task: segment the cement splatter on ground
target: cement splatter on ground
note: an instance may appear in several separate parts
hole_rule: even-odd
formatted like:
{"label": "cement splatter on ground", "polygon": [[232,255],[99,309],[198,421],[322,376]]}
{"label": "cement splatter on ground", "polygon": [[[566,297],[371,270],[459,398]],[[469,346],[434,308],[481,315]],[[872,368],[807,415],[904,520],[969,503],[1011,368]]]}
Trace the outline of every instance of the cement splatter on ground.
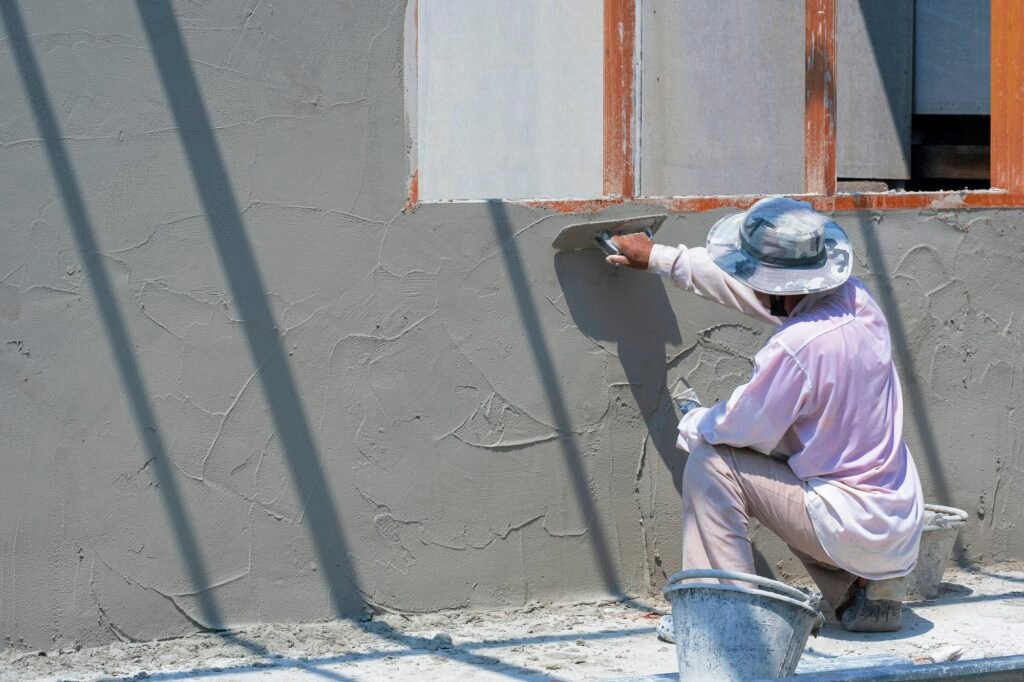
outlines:
{"label": "cement splatter on ground", "polygon": [[[0,680],[90,680],[115,679],[184,680],[363,680],[425,679],[470,681],[495,680],[589,680],[665,673],[675,670],[674,649],[654,638],[654,623],[667,604],[653,597],[628,604],[610,601],[578,605],[537,605],[514,610],[481,612],[465,611],[409,616],[388,614],[367,622],[337,622],[295,625],[256,625],[221,635],[205,634],[158,642],[122,643],[82,650],[41,652],[10,651],[0,654]],[[809,645],[803,660],[819,663],[822,659],[893,655],[921,662],[962,649],[964,659],[1024,653],[1024,566],[1018,564],[968,571],[948,570],[940,598],[906,605],[904,631],[895,634],[853,635],[830,624]]]}

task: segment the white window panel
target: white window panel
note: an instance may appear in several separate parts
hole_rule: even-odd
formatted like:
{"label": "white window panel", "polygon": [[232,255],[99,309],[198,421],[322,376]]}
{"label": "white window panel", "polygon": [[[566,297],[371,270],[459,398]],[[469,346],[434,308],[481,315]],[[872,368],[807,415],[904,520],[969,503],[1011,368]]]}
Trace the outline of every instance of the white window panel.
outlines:
{"label": "white window panel", "polygon": [[642,3],[641,194],[648,196],[715,195],[766,193],[798,193],[804,190],[805,2],[795,0],[647,0]]}
{"label": "white window panel", "polygon": [[470,199],[597,198],[603,192],[603,2],[599,0],[419,0],[416,126],[420,199],[426,201]]}

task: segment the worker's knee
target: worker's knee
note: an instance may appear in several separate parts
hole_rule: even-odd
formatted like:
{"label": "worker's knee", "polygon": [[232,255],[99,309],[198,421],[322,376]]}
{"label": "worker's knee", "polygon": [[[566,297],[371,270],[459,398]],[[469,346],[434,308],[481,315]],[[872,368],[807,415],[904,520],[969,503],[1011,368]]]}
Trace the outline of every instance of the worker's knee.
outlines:
{"label": "worker's knee", "polygon": [[685,496],[705,496],[713,489],[718,489],[729,475],[729,468],[720,451],[713,446],[702,443],[700,446],[693,448],[689,454],[684,470],[683,479],[683,492]]}
{"label": "worker's knee", "polygon": [[682,510],[684,521],[688,517],[701,517],[707,514],[718,514],[721,510],[731,506],[733,493],[730,481],[731,469],[723,457],[723,452],[710,445],[703,444],[691,450],[684,471],[682,489]]}

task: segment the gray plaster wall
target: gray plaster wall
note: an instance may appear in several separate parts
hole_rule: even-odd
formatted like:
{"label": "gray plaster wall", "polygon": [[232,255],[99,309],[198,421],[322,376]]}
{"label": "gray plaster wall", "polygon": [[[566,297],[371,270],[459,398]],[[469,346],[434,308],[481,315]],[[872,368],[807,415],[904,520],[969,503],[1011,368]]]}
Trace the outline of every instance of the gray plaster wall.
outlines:
{"label": "gray plaster wall", "polygon": [[[167,4],[159,0],[73,3],[0,1],[0,575],[0,647],[45,647],[174,636],[208,626],[360,616],[376,609],[423,611],[646,593],[679,565],[678,490],[684,458],[674,449],[674,422],[665,383],[686,375],[707,401],[719,400],[744,379],[769,330],[640,273],[607,269],[594,252],[555,256],[549,242],[561,227],[582,217],[502,203],[436,204],[405,212],[409,155],[403,100],[403,3],[227,0]],[[1024,404],[1020,280],[1024,242],[1019,211],[961,212],[952,201],[941,210],[836,216],[855,240],[858,271],[878,294],[894,328],[894,346],[905,384],[907,432],[930,499],[965,507],[973,515],[960,550],[973,562],[1023,558],[1024,431],[1015,410]],[[700,244],[718,213],[671,216],[659,236],[663,242]],[[755,530],[762,566],[784,574],[797,569],[782,549]],[[650,213],[651,206],[624,205],[603,215]]]}

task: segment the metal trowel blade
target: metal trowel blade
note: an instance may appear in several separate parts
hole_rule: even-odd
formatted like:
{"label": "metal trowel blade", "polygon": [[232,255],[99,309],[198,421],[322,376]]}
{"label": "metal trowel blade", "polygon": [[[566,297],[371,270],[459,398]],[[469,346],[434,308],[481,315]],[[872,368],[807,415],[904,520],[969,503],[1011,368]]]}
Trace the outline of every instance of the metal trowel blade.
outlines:
{"label": "metal trowel blade", "polygon": [[569,225],[562,229],[553,241],[553,247],[558,250],[567,251],[590,249],[601,249],[607,251],[602,245],[602,237],[606,235],[610,237],[647,232],[650,237],[654,235],[668,216],[661,214],[575,224]]}

